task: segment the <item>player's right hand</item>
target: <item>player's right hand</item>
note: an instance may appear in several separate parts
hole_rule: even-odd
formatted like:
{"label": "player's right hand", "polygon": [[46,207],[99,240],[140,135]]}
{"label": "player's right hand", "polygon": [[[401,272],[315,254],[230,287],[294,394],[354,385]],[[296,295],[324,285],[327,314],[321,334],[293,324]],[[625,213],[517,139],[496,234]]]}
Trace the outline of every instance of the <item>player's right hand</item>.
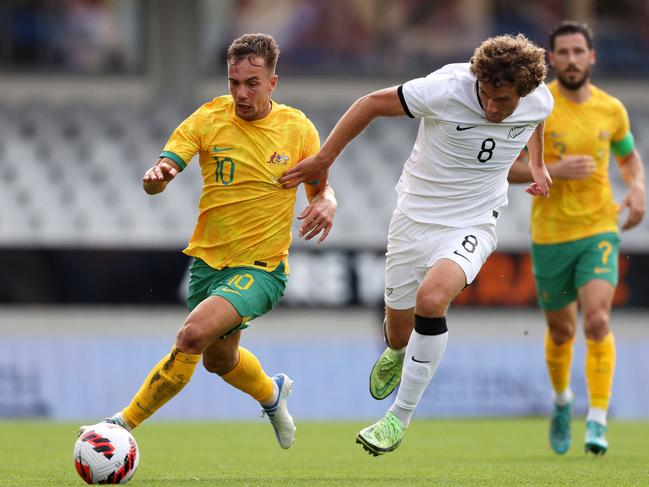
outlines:
{"label": "player's right hand", "polygon": [[177,169],[165,162],[158,162],[158,163],[146,171],[142,179],[144,190],[149,194],[155,194],[163,191],[168,183],[175,178],[178,172]]}
{"label": "player's right hand", "polygon": [[540,165],[534,164],[530,164],[530,169],[533,180],[532,184],[531,184],[525,188],[525,192],[533,196],[548,197],[550,188],[552,184],[552,179],[545,165],[542,161]]}
{"label": "player's right hand", "polygon": [[552,176],[562,179],[584,179],[590,176],[594,171],[596,167],[596,164],[593,158],[589,155],[570,155],[563,157],[558,161],[551,165],[552,171]]}

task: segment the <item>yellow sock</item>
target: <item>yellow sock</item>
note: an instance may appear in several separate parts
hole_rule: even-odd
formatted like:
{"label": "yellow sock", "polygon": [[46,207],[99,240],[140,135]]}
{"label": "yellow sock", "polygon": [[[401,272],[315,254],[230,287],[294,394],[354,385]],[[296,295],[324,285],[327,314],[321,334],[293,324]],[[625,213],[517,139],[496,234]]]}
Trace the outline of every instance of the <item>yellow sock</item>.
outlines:
{"label": "yellow sock", "polygon": [[129,405],[122,412],[122,416],[130,426],[137,427],[171,399],[190,381],[197,364],[201,358],[201,354],[190,354],[182,352],[174,346],[170,354],[166,355],[151,371]]}
{"label": "yellow sock", "polygon": [[236,366],[229,372],[222,376],[223,380],[235,387],[248,394],[258,401],[263,404],[269,403],[273,397],[274,389],[274,384],[272,379],[264,372],[259,361],[254,354],[242,347],[239,347],[239,360]]}
{"label": "yellow sock", "polygon": [[612,386],[616,358],[615,341],[611,331],[602,341],[586,340],[586,350],[585,373],[589,394],[589,406],[592,408],[600,408],[604,410],[608,409]]}
{"label": "yellow sock", "polygon": [[572,362],[574,338],[561,345],[557,345],[552,339],[548,330],[546,330],[545,341],[545,355],[548,372],[550,377],[553,389],[555,393],[560,394],[568,389],[570,382],[570,374]]}

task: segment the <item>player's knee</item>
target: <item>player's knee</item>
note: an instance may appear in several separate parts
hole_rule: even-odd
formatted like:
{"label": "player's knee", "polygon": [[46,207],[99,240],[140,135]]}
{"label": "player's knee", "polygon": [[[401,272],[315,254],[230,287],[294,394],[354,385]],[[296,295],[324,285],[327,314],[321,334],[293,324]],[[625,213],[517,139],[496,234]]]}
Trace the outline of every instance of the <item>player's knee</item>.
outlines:
{"label": "player's knee", "polygon": [[576,322],[572,319],[564,317],[559,317],[551,315],[546,316],[549,335],[553,343],[560,346],[574,339],[576,331]]}
{"label": "player's knee", "polygon": [[550,337],[553,343],[559,346],[564,344],[570,341],[574,338],[574,331],[571,327],[559,326],[554,326],[550,325],[549,332]]}
{"label": "player's knee", "polygon": [[207,345],[205,336],[201,328],[188,319],[179,331],[176,337],[176,347],[186,353],[199,354],[203,352]]}
{"label": "player's knee", "polygon": [[417,294],[416,305],[416,312],[424,316],[444,316],[450,303],[450,299],[443,290],[435,289],[424,293],[420,292]]}
{"label": "player's knee", "polygon": [[609,314],[606,309],[601,308],[596,310],[589,311],[585,316],[584,333],[587,339],[598,341],[602,341],[609,332]]}

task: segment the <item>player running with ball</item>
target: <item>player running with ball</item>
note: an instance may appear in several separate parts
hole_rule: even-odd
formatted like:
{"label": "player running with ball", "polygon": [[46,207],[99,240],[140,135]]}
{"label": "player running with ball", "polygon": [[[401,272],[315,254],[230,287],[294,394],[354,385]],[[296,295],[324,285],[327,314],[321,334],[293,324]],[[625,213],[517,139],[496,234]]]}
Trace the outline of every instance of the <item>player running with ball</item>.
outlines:
{"label": "player running with ball", "polygon": [[[190,380],[199,362],[209,371],[258,401],[269,418],[281,447],[287,449],[293,444],[296,427],[286,405],[292,382],[285,373],[269,377],[254,354],[239,345],[242,330],[255,318],[265,314],[277,304],[285,289],[288,271],[288,251],[291,241],[291,228],[297,191],[288,191],[277,181],[285,169],[316,153],[319,148],[319,138],[315,128],[302,112],[270,100],[278,79],[275,70],[280,50],[273,37],[263,34],[247,34],[235,40],[227,51],[229,96],[220,96],[196,110],[175,130],[156,163],[143,176],[143,189],[150,194],[162,193],[198,152],[203,185],[195,231],[185,252],[194,258],[190,273],[188,305],[190,313],[178,333],[171,351],[155,365],[128,406],[107,420],[130,430],[138,426],[178,393]],[[337,201],[325,177],[305,186],[309,204],[299,217],[304,219],[299,231],[307,240],[321,234],[320,242],[327,236],[332,226]]]}

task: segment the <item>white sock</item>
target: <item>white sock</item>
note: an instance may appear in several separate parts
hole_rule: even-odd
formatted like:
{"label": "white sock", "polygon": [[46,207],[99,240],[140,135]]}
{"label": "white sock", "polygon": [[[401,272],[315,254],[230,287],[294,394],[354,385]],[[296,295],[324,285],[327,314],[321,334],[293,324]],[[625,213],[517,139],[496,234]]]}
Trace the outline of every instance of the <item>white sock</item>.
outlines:
{"label": "white sock", "polygon": [[120,412],[115,413],[110,419],[115,421],[116,422],[125,429],[130,432],[132,432],[133,428],[125,419],[120,410]]}
{"label": "white sock", "polygon": [[438,335],[423,335],[413,331],[408,342],[402,373],[401,383],[395,400],[389,411],[394,414],[407,426],[413,413],[432,378],[444,354],[448,337],[448,331]]}
{"label": "white sock", "polygon": [[607,410],[599,408],[595,408],[591,407],[589,409],[586,421],[594,421],[605,426],[607,425]]}
{"label": "white sock", "polygon": [[573,400],[574,395],[569,387],[560,393],[553,393],[553,400],[556,405],[561,406],[565,406]]}

